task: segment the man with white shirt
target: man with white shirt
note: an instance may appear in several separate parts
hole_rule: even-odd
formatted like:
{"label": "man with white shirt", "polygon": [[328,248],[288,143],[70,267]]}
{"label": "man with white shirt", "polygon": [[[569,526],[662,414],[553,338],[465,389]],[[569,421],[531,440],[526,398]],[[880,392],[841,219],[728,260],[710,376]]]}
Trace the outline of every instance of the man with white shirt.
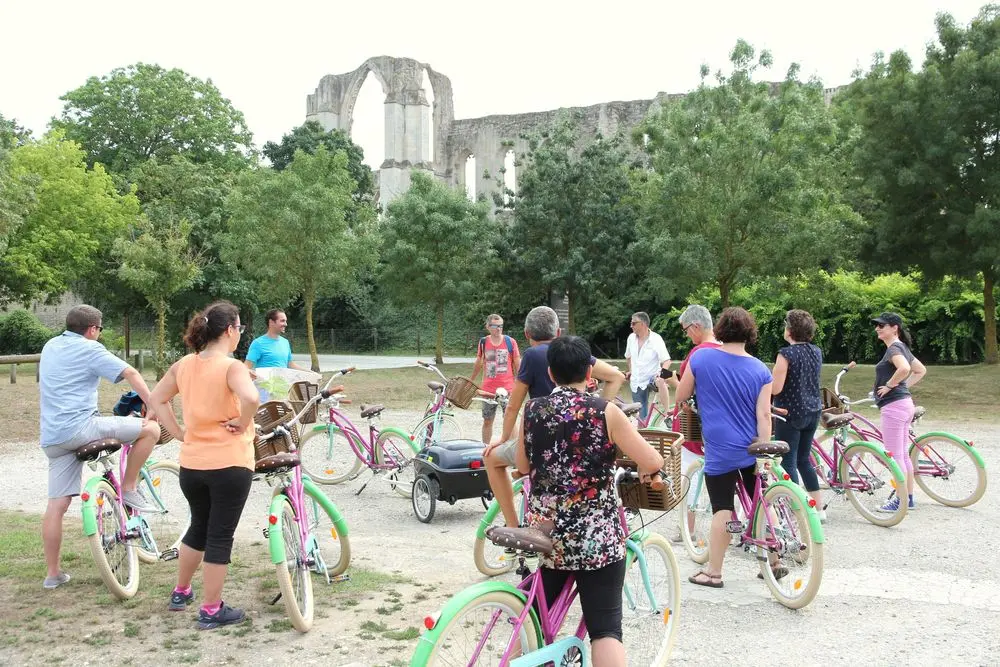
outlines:
{"label": "man with white shirt", "polygon": [[640,419],[646,419],[649,409],[649,395],[657,391],[656,379],[660,377],[660,370],[669,368],[671,360],[662,337],[650,329],[650,320],[648,314],[640,311],[633,314],[630,323],[633,331],[628,337],[625,355],[628,365],[626,376],[629,381],[633,401],[642,404]]}

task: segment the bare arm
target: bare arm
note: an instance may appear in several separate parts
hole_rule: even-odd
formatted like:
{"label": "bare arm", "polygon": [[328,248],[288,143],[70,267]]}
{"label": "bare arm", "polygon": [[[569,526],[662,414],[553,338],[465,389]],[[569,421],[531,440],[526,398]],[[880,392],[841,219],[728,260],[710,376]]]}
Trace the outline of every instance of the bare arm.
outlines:
{"label": "bare arm", "polygon": [[[129,366],[121,374],[122,379],[126,380],[133,389],[143,401],[149,410],[151,404],[150,397],[151,393],[142,375],[134,368]],[[156,414],[155,407],[151,411]]]}
{"label": "bare arm", "polygon": [[176,375],[176,364],[174,364],[157,384],[150,395],[148,405],[157,417],[160,424],[165,427],[172,437],[183,442],[187,431],[179,424],[170,403],[171,399],[179,393]]}
{"label": "bare arm", "polygon": [[694,375],[689,366],[679,382],[675,399],[677,403],[681,403],[687,400],[693,396],[695,387],[695,382]]}
{"label": "bare arm", "polygon": [[255,366],[254,362],[248,361],[250,360],[245,360],[244,363],[246,367],[250,370],[252,370]]}
{"label": "bare arm", "polygon": [[227,374],[227,383],[229,388],[237,397],[240,403],[240,416],[223,423],[230,432],[241,433],[252,426],[256,410],[259,404],[259,393],[251,381],[249,371],[241,364],[235,363],[230,365]]}
{"label": "bare arm", "polygon": [[528,385],[519,380],[516,380],[508,402],[508,406],[504,413],[504,418],[503,425],[500,437],[496,440],[491,444],[499,444],[508,441],[511,437],[514,431],[518,415],[527,395],[528,389]]}
{"label": "bare arm", "polygon": [[312,369],[303,367],[297,364],[293,361],[289,361],[288,364],[288,368],[298,370],[306,371],[310,371]]}
{"label": "bare arm", "polygon": [[483,357],[481,352],[476,354],[477,355],[471,375],[470,380],[475,382],[477,377],[482,370],[483,372]]}
{"label": "bare arm", "polygon": [[763,443],[771,439],[771,430],[772,426],[771,409],[772,383],[768,383],[762,387],[757,399],[756,406],[757,434],[757,439]]}
{"label": "bare arm", "polygon": [[520,356],[516,351],[512,357],[511,366],[512,372],[514,377],[516,378],[518,374],[520,366]]}
{"label": "bare arm", "polygon": [[643,438],[621,410],[614,403],[609,403],[606,408],[605,413],[610,439],[630,458],[637,463],[640,475],[647,476],[661,469],[664,464],[662,456]]}
{"label": "bare arm", "polygon": [[910,364],[911,370],[911,374],[907,379],[908,386],[913,387],[925,377],[927,370],[925,366],[918,359],[914,358]]}
{"label": "bare arm", "polygon": [[592,378],[605,382],[602,392],[602,397],[606,399],[610,400],[617,396],[623,383],[625,382],[625,375],[619,370],[613,366],[601,360],[597,360],[592,368]]}
{"label": "bare arm", "polygon": [[515,448],[515,462],[518,471],[523,474],[528,474],[530,471],[530,463],[526,451],[524,435],[524,425],[522,420],[519,431],[518,441]]}
{"label": "bare arm", "polygon": [[783,355],[779,354],[776,359],[772,372],[772,395],[777,395],[782,392],[787,377],[788,365],[788,361]]}

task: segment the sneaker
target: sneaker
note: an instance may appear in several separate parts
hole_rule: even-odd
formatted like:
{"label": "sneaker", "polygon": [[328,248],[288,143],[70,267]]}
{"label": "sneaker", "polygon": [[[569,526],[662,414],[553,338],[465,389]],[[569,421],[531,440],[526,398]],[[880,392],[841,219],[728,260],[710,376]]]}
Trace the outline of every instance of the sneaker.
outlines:
{"label": "sneaker", "polygon": [[908,510],[913,510],[916,508],[916,504],[912,496],[910,496],[908,503]]}
{"label": "sneaker", "polygon": [[893,513],[898,511],[900,506],[900,502],[899,497],[894,495],[888,502],[878,509],[882,512]]}
{"label": "sneaker", "polygon": [[172,592],[168,606],[168,610],[173,611],[184,611],[194,600],[194,592],[192,587],[191,591],[186,594],[181,593],[175,590]]}
{"label": "sneaker", "polygon": [[151,505],[142,492],[138,490],[125,491],[122,496],[123,503],[140,512],[154,512],[158,509]]}
{"label": "sneaker", "polygon": [[55,577],[46,577],[43,582],[43,589],[54,589],[61,585],[68,583],[71,579],[70,575],[64,572]]}
{"label": "sneaker", "polygon": [[245,620],[246,616],[245,612],[241,609],[230,607],[223,602],[216,613],[210,615],[203,609],[199,609],[198,627],[203,630],[214,629],[222,626],[239,623]]}

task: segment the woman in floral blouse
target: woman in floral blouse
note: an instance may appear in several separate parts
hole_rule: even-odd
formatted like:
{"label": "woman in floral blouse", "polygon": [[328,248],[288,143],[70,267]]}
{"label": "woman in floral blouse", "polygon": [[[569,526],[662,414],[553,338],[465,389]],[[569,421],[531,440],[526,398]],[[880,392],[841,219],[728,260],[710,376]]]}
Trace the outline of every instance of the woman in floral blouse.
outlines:
{"label": "woman in floral blouse", "polygon": [[622,636],[622,590],[625,572],[625,528],[620,522],[613,486],[616,446],[637,463],[644,480],[663,467],[663,458],[639,434],[619,408],[605,400],[585,394],[591,368],[589,344],[577,336],[555,338],[547,352],[550,375],[557,385],[550,395],[534,399],[526,405],[521,436],[516,455],[518,468],[523,473],[530,473],[531,489],[528,520],[532,526],[550,530],[555,546],[552,553],[541,557],[540,567],[546,601],[555,601],[569,575],[574,575],[591,644],[592,663],[597,667],[626,664]]}

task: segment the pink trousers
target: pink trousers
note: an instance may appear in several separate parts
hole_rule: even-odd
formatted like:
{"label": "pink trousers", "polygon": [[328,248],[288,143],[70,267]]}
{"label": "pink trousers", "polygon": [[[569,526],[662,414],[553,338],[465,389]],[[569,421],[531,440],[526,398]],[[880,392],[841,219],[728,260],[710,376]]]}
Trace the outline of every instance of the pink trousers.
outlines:
{"label": "pink trousers", "polygon": [[880,409],[881,419],[880,429],[883,436],[883,445],[904,472],[913,473],[913,468],[908,452],[909,438],[909,426],[914,414],[914,405],[911,397],[907,397],[885,405]]}

